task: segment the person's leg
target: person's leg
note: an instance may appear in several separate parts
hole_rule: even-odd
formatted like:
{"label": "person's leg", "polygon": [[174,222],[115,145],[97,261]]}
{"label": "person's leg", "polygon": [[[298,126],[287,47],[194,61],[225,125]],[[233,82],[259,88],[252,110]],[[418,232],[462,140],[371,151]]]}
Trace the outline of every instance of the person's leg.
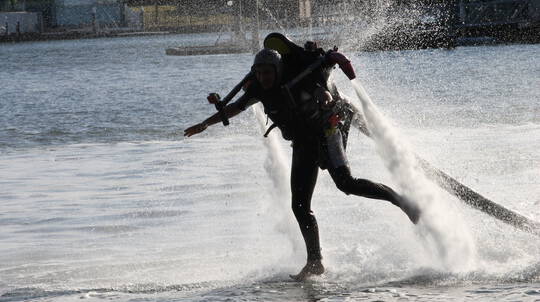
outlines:
{"label": "person's leg", "polygon": [[348,195],[351,194],[368,198],[385,200],[389,201],[393,204],[399,206],[398,201],[400,197],[396,192],[386,185],[380,183],[376,183],[366,179],[354,178],[351,174],[349,166],[342,166],[337,168],[329,168],[329,172],[338,189]]}
{"label": "person's leg", "polygon": [[330,174],[338,189],[342,191],[348,195],[351,194],[368,198],[386,200],[399,207],[403,210],[414,224],[418,221],[420,213],[419,209],[413,204],[407,201],[388,186],[380,183],[376,183],[366,179],[361,179],[352,177],[347,161],[345,152],[343,148],[342,137],[339,131],[327,139],[327,148],[330,165],[328,169]]}
{"label": "person's leg", "polygon": [[306,244],[308,260],[314,260],[321,259],[320,249],[318,237],[318,228],[316,219],[311,209],[311,201],[318,174],[317,158],[313,153],[313,149],[306,143],[299,143],[295,142],[293,146],[293,153],[291,175],[292,209],[299,225]]}
{"label": "person's leg", "polygon": [[316,148],[316,144],[295,142],[293,145],[293,154],[291,174],[292,209],[300,227],[301,232],[305,242],[307,253],[307,264],[298,275],[290,276],[300,281],[311,275],[324,273],[324,268],[321,262],[322,257],[320,249],[318,228],[316,219],[311,209],[311,200],[314,188],[316,183],[318,172]]}

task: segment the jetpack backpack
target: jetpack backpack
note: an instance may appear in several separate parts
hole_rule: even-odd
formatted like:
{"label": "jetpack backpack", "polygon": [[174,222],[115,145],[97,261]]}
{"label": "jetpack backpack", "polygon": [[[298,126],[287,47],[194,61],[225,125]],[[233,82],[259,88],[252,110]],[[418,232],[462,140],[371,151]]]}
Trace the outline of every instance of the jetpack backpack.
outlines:
{"label": "jetpack backpack", "polygon": [[[350,80],[356,77],[354,70],[348,58],[339,52],[336,46],[328,51],[319,48],[315,42],[307,41],[302,48],[280,33],[271,33],[264,40],[263,47],[276,50],[282,56],[283,70],[283,84],[281,90],[288,103],[290,110],[296,112],[298,117],[308,124],[315,131],[322,133],[327,133],[333,128],[341,126],[345,123],[349,124],[352,113],[350,105],[343,101],[336,88],[329,80],[332,71],[337,64]],[[267,131],[266,135],[277,125],[273,125]],[[343,129],[347,131],[349,125]],[[330,98],[331,102],[326,103]]]}
{"label": "jetpack backpack", "polygon": [[[275,50],[281,55],[283,66],[283,76],[281,88],[282,94],[288,104],[287,109],[312,128],[314,132],[324,132],[329,127],[334,127],[344,120],[346,114],[344,114],[346,105],[341,99],[337,90],[329,81],[331,72],[337,64],[350,80],[356,77],[354,70],[347,57],[340,53],[336,47],[327,51],[317,47],[317,43],[309,41],[305,43],[304,47],[299,46],[282,34],[278,33],[271,33],[264,40],[264,47]],[[254,76],[253,71],[250,71],[241,82],[237,84],[222,101],[217,95],[210,95],[207,100],[214,105],[220,114],[223,123],[226,127],[230,123],[222,110],[227,104]],[[317,96],[325,96],[330,95],[334,101],[331,106],[325,106]],[[267,136],[272,129],[279,125],[273,124],[264,135]]]}

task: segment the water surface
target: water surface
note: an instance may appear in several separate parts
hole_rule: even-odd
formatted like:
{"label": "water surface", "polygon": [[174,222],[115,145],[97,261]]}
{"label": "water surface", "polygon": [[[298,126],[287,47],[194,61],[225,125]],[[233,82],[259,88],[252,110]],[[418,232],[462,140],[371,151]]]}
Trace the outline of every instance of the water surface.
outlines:
{"label": "water surface", "polygon": [[[384,202],[346,196],[337,190],[326,173],[322,171],[312,204],[321,228],[321,240],[328,273],[303,284],[289,281],[287,276],[301,267],[305,254],[286,195],[276,195],[271,171],[265,170],[265,162],[270,155],[251,109],[234,119],[228,128],[216,126],[190,139],[182,138],[183,129],[215,112],[204,100],[208,92],[226,93],[250,69],[251,54],[180,57],[165,56],[165,47],[199,42],[213,43],[215,35],[182,36],[167,36],[9,44],[0,45],[0,188],[0,301],[71,301],[80,299],[134,301],[224,301],[231,300],[292,301],[423,300],[455,301],[540,300],[540,239],[515,230],[465,206],[452,196],[444,195],[442,201],[454,207],[460,224],[473,239],[474,254],[448,261],[426,240],[425,229],[413,226],[398,209]],[[478,47],[460,47],[453,50],[427,50],[363,53],[349,53],[360,79],[381,111],[387,116],[422,157],[493,200],[538,221],[540,217],[540,77],[539,44]],[[354,175],[396,186],[371,142],[353,130],[348,153]],[[353,96],[351,86],[337,70],[336,79],[345,94]],[[282,141],[281,149],[288,157],[291,149]],[[456,245],[466,239],[457,236]]]}

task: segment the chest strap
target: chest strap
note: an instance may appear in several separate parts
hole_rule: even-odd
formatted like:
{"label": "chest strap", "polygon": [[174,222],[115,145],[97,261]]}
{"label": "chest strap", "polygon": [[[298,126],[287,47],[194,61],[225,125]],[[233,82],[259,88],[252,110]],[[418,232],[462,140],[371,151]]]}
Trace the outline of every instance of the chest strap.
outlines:
{"label": "chest strap", "polygon": [[277,124],[273,123],[267,130],[263,136],[266,138],[273,129],[277,127]]}

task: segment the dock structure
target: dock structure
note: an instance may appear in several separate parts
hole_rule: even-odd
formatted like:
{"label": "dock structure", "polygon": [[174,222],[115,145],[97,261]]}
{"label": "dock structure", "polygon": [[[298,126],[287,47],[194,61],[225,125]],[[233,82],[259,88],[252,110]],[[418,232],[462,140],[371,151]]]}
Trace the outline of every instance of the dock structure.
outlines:
{"label": "dock structure", "polygon": [[[221,15],[222,24],[218,23],[210,24],[214,26],[218,25],[217,31],[227,31],[231,32],[230,39],[221,42],[219,37],[213,45],[186,46],[166,48],[166,55],[177,55],[181,56],[238,53],[242,53],[257,52],[260,46],[259,39],[259,0],[249,1],[253,7],[252,11],[246,12],[247,8],[242,0],[224,2],[217,3],[222,7],[217,7],[213,10],[207,10],[202,14],[196,14],[201,18],[206,18],[207,22],[212,23],[219,19],[215,15]],[[184,8],[188,10],[194,10],[187,4]],[[155,6],[155,17],[160,11]],[[159,20],[155,18],[154,24],[158,24]],[[208,15],[208,11],[212,11],[214,15]],[[217,5],[214,3],[208,3],[205,5]],[[251,31],[248,39],[247,35],[247,31]]]}
{"label": "dock structure", "polygon": [[218,31],[223,28],[234,26],[240,18],[245,25],[250,24],[260,17],[260,22],[275,25],[279,24],[285,27],[290,24],[295,26],[304,19],[305,14],[312,5],[313,0],[217,0],[198,1],[166,0],[123,0],[129,7],[140,8],[144,11],[144,25],[146,29],[156,30],[160,29],[181,32],[203,32]]}
{"label": "dock structure", "polygon": [[487,1],[469,0],[461,0],[459,4],[457,29],[463,37],[487,36],[491,36],[508,41],[518,40],[519,41],[540,42],[540,1],[536,0],[491,0]]}
{"label": "dock structure", "polygon": [[235,45],[212,45],[208,46],[199,46],[177,47],[166,48],[166,55],[184,56],[203,55],[222,54],[243,53],[248,53],[252,52],[252,48]]}
{"label": "dock structure", "polygon": [[459,4],[459,18],[464,27],[481,27],[507,25],[517,25],[523,27],[531,26],[540,23],[540,2],[536,0],[500,0],[482,1],[462,0]]}
{"label": "dock structure", "polygon": [[[228,27],[239,34],[254,28],[285,30],[292,28],[309,28],[310,35],[303,35],[300,39],[316,39],[321,46],[328,47],[338,45],[351,50],[373,50],[435,48],[451,48],[458,45],[467,38],[493,36],[493,40],[502,41],[540,41],[538,20],[540,0],[390,0],[386,1],[372,0],[302,0],[298,1],[272,0],[246,1],[234,0],[232,10],[236,12],[243,4],[243,11],[238,16],[222,10],[210,9],[204,10],[215,15],[225,13],[232,17],[218,26],[214,26],[214,31]],[[171,0],[162,0],[158,2],[151,0],[132,0],[146,3],[166,3],[172,5],[186,5],[191,2],[182,2]],[[310,27],[327,29],[327,34],[315,33]],[[364,31],[372,33],[358,41],[358,32]],[[236,50],[230,47],[216,46],[216,52],[221,53],[227,49]],[[261,13],[260,22],[255,22],[254,12]],[[209,1],[207,5],[223,5],[224,2]],[[158,13],[157,4],[151,19],[155,20]],[[481,43],[488,40],[476,39],[473,43]],[[262,3],[260,8],[253,7],[255,3]],[[236,22],[243,22],[244,26],[235,26]],[[187,49],[176,53],[191,53]],[[189,11],[188,6],[184,6],[183,12]],[[210,53],[208,48],[202,48],[206,53]],[[200,27],[191,28],[196,32]],[[368,30],[377,26],[376,30]]]}

